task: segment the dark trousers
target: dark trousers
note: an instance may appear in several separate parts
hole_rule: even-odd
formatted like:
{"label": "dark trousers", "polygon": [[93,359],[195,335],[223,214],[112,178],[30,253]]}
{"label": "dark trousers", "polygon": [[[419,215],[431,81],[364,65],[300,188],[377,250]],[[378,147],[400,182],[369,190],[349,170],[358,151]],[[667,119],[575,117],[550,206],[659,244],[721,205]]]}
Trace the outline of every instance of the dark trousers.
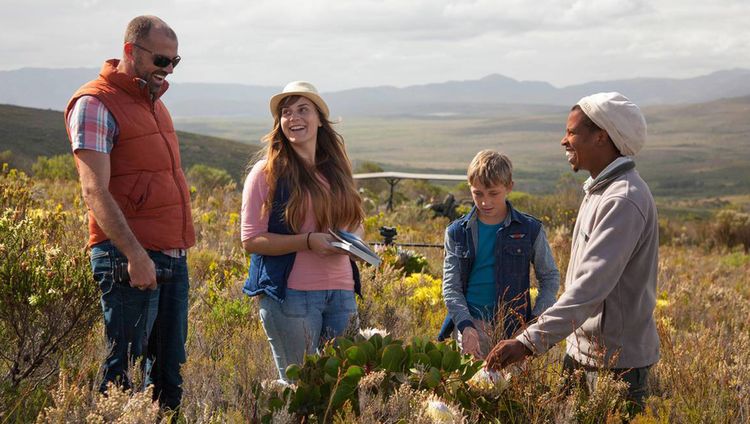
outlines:
{"label": "dark trousers", "polygon": [[[645,399],[648,395],[648,378],[650,366],[638,368],[620,369],[615,368],[606,370],[616,377],[628,384],[628,389],[626,399],[629,403],[627,408],[629,413],[633,415],[642,411],[645,406]],[[586,389],[590,391],[595,390],[599,372],[603,370],[581,364],[570,356],[566,354],[563,361],[563,371],[572,376],[574,371],[579,370],[584,370],[581,381],[569,381],[568,384],[572,383],[585,384]]]}
{"label": "dark trousers", "polygon": [[156,290],[139,290],[125,283],[114,283],[112,269],[128,261],[108,240],[91,247],[91,263],[94,276],[101,289],[101,302],[105,326],[105,333],[110,350],[103,364],[103,376],[100,391],[105,392],[109,381],[126,389],[131,388],[131,379],[127,374],[128,366],[145,356],[142,366],[145,375],[144,386],[154,384],[154,396],[163,408],[178,409],[182,394],[180,368],[186,359],[185,344],[187,336],[187,318],[189,285],[186,256],[174,258],[157,251],[147,251],[158,269],[171,269],[172,279],[159,284]]}

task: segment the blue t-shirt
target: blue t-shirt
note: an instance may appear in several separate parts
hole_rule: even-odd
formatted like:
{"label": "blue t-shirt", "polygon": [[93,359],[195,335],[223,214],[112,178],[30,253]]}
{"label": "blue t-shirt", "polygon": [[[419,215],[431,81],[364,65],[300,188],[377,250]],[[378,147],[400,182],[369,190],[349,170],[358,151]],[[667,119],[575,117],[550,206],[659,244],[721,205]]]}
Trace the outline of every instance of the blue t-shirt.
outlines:
{"label": "blue t-shirt", "polygon": [[477,220],[478,239],[475,259],[470,273],[466,295],[467,304],[473,318],[488,321],[492,320],[497,299],[495,275],[495,255],[496,233],[503,227],[503,223],[488,225]]}

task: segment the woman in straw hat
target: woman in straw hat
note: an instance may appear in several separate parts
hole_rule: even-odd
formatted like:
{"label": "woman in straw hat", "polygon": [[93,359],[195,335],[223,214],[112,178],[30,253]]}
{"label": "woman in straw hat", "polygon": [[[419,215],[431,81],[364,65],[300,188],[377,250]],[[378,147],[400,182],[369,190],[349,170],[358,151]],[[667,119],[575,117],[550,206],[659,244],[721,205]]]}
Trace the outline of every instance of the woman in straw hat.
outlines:
{"label": "woman in straw hat", "polygon": [[260,317],[269,340],[280,377],[288,381],[284,370],[291,364],[301,364],[305,354],[314,352],[321,341],[341,334],[351,325],[356,325],[357,308],[354,294],[359,292],[359,274],[355,265],[343,251],[330,245],[329,229],[360,230],[364,214],[352,175],[352,171],[342,137],[332,128],[327,105],[312,84],[302,81],[288,83],[281,93],[271,97],[270,108],[274,121],[274,129],[262,139],[267,145],[247,177],[243,189],[241,237],[244,249],[252,254],[248,277],[243,290],[249,296],[259,296]]}

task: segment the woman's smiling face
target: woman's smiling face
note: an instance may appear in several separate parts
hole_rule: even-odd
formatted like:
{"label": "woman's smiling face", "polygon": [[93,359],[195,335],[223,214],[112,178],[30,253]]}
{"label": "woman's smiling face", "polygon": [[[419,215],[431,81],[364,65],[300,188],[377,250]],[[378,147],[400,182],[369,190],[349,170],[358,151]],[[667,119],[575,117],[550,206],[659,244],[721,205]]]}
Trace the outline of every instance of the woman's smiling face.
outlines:
{"label": "woman's smiling face", "polygon": [[319,114],[313,102],[305,97],[301,96],[293,103],[282,107],[280,115],[280,124],[283,133],[293,146],[301,146],[308,143],[316,143],[318,128],[322,126]]}

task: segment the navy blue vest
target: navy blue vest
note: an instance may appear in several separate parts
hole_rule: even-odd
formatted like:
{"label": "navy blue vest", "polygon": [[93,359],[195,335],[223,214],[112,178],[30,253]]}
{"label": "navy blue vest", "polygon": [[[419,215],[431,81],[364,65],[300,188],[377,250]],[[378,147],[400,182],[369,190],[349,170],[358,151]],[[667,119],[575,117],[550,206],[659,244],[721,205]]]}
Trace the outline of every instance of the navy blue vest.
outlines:
{"label": "navy blue vest", "polygon": [[[278,301],[283,303],[287,285],[287,281],[296,257],[296,252],[275,256],[268,255],[252,254],[247,277],[242,291],[249,296],[255,296],[259,294],[265,294]],[[285,222],[284,215],[286,204],[290,196],[290,192],[287,183],[280,180],[277,185],[274,195],[268,225],[268,232],[279,234],[294,234]],[[361,283],[358,269],[354,261],[351,261],[355,293],[361,296]]]}
{"label": "navy blue vest", "polygon": [[[506,202],[511,219],[509,225],[497,232],[494,255],[495,259],[495,274],[497,306],[505,314],[504,330],[506,338],[510,338],[521,326],[523,322],[527,322],[531,319],[530,278],[530,266],[534,243],[541,229],[541,222],[532,216],[515,210],[510,203]],[[475,255],[475,245],[469,221],[476,212],[474,207],[471,212],[450,224],[447,230],[448,235],[455,243],[456,252],[459,256],[459,273],[464,293],[466,293]],[[450,316],[446,316],[437,340],[443,340],[451,335],[454,324]]]}

